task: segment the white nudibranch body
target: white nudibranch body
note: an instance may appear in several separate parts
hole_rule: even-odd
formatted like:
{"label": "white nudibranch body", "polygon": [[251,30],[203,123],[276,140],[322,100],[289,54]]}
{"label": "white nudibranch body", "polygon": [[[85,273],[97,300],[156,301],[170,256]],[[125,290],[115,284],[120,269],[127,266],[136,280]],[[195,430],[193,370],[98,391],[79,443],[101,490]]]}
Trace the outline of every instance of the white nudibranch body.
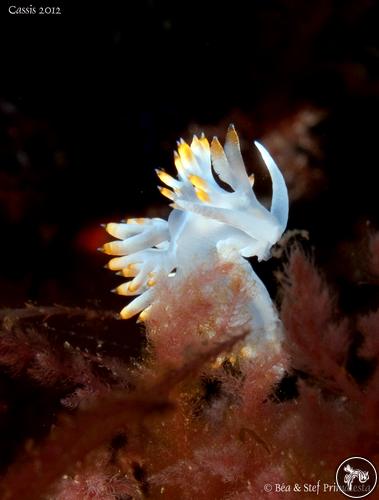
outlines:
{"label": "white nudibranch body", "polygon": [[[167,221],[159,218],[128,219],[125,223],[110,223],[106,225],[107,232],[118,240],[104,244],[103,251],[109,255],[118,256],[110,260],[108,267],[131,280],[119,286],[115,291],[121,295],[138,296],[121,311],[121,317],[125,319],[139,313],[141,321],[146,318],[149,306],[153,303],[159,290],[157,285],[162,277],[186,276],[203,263],[215,259],[235,260],[245,267],[247,278],[254,288],[254,295],[250,306],[252,335],[264,335],[267,339],[278,334],[278,317],[267,290],[244,257],[257,256],[258,260],[267,260],[270,256],[270,249],[280,238],[286,227],[288,216],[288,193],[282,174],[273,159],[261,144],[255,142],[272,179],[272,200],[270,210],[266,209],[257,199],[253,190],[254,177],[247,175],[240,149],[238,136],[232,124],[228,130],[224,149],[215,137],[210,144],[203,134],[200,138],[194,136],[190,146],[181,139],[178,143],[178,151],[173,154],[178,177],[173,177],[161,170],[157,170],[158,178],[168,187],[159,187],[160,192],[172,201],[172,210]],[[230,186],[231,190],[225,190],[216,180],[211,167],[222,181]]]}

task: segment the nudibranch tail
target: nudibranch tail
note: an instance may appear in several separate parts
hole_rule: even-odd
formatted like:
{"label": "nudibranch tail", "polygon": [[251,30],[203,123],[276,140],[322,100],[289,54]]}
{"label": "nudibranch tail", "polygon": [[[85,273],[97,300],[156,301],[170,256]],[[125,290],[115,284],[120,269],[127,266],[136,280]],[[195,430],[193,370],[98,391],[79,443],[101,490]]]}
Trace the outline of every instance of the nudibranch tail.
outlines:
{"label": "nudibranch tail", "polygon": [[[272,201],[270,210],[266,209],[257,199],[253,190],[254,177],[247,174],[241,152],[238,136],[233,125],[228,128],[224,149],[216,137],[210,144],[204,135],[194,136],[190,145],[182,139],[178,142],[178,151],[173,153],[177,176],[172,176],[162,170],[156,170],[157,176],[165,186],[159,186],[160,192],[171,201],[172,211],[167,221],[157,218],[128,219],[126,223],[110,223],[106,225],[107,232],[117,240],[104,244],[103,252],[116,256],[109,261],[108,268],[131,280],[117,287],[115,291],[122,295],[139,295],[122,310],[121,317],[128,318],[139,313],[141,322],[147,318],[161,279],[191,272],[194,266],[202,264],[203,259],[222,258],[226,253],[243,257],[257,256],[259,260],[268,258],[273,244],[277,242],[286,227],[288,215],[288,193],[282,174],[273,159],[261,144],[255,143],[270,174],[272,182]],[[272,308],[263,284],[259,281],[259,296],[254,307],[262,309],[264,303],[268,301],[270,305],[261,316],[266,322]],[[224,189],[216,176],[223,182],[229,185],[231,190]],[[258,278],[253,275],[252,280],[258,283]],[[254,315],[260,316],[253,306]]]}

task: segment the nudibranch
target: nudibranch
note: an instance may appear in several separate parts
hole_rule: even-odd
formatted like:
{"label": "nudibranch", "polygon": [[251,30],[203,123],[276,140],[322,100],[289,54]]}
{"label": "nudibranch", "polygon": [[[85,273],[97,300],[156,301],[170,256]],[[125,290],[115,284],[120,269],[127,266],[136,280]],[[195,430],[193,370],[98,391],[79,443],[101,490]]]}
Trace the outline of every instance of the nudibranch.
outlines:
{"label": "nudibranch", "polygon": [[[140,313],[140,320],[145,320],[159,290],[159,281],[164,277],[184,276],[192,272],[203,262],[215,259],[238,259],[246,268],[247,278],[254,285],[254,298],[251,304],[251,326],[255,333],[259,330],[267,336],[274,335],[277,329],[278,317],[267,290],[248,262],[244,258],[256,256],[259,261],[269,259],[271,248],[280,238],[286,227],[288,216],[288,195],[285,181],[275,161],[261,144],[255,143],[272,179],[272,197],[270,210],[266,209],[257,199],[253,189],[254,176],[248,176],[241,153],[238,136],[233,125],[229,126],[224,149],[216,137],[209,143],[203,133],[199,139],[195,134],[190,145],[182,139],[178,142],[178,149],[173,156],[178,176],[174,177],[162,170],[155,171],[165,187],[159,187],[160,192],[171,201],[172,210],[167,221],[160,218],[147,218],[129,219],[124,223],[108,223],[105,230],[117,240],[105,244],[102,251],[115,257],[108,262],[108,268],[117,272],[130,280],[114,289],[117,293],[127,296],[137,296],[120,313],[122,318],[126,319]],[[228,185],[231,189],[225,189],[222,185]],[[222,181],[217,183],[216,176]]]}

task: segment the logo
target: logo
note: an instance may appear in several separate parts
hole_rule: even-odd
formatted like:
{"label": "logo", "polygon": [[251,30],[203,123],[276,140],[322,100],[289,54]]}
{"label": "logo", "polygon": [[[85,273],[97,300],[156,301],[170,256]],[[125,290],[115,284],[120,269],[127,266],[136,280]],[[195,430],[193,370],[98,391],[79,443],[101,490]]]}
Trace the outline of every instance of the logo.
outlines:
{"label": "logo", "polygon": [[346,496],[352,498],[362,498],[368,496],[375,488],[377,484],[377,472],[373,464],[367,459],[360,457],[350,457],[342,462],[339,466],[336,473],[336,482],[339,490]]}

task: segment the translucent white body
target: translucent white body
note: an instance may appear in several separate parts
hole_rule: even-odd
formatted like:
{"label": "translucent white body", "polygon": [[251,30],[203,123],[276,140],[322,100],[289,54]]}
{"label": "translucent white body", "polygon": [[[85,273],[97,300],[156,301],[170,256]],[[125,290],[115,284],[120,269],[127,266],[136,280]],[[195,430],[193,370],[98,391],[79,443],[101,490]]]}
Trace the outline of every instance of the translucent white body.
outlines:
{"label": "translucent white body", "polygon": [[[233,260],[244,266],[247,281],[254,287],[254,295],[250,305],[251,315],[251,327],[255,335],[264,334],[267,339],[277,334],[278,318],[270,297],[265,287],[244,257],[257,256],[258,260],[269,259],[271,246],[278,241],[285,229],[288,217],[288,193],[283,176],[272,158],[262,145],[255,143],[269,171],[272,182],[272,201],[270,210],[266,209],[257,199],[253,190],[253,178],[248,177],[241,154],[238,137],[234,127],[229,126],[224,149],[215,137],[210,145],[203,135],[200,139],[195,136],[190,146],[182,140],[178,144],[178,152],[173,154],[178,174],[177,179],[160,170],[156,174],[167,187],[160,187],[160,192],[171,200],[173,209],[167,221],[160,219],[130,219],[125,223],[111,223],[106,225],[106,231],[119,240],[105,244],[103,249],[107,254],[119,256],[109,261],[108,268],[133,279],[119,286],[115,291],[123,295],[138,295],[120,313],[124,319],[139,313],[142,320],[146,317],[148,308],[152,304],[159,289],[159,280],[164,276],[183,276],[193,272],[203,263],[219,259]],[[213,170],[223,182],[229,185],[232,190],[226,190],[216,181]]]}

